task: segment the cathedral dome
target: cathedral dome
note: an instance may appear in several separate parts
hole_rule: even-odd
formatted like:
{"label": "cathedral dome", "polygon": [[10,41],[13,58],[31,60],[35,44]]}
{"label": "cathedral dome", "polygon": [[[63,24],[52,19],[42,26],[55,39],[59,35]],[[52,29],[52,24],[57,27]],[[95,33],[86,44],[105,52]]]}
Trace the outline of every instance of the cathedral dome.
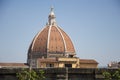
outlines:
{"label": "cathedral dome", "polygon": [[32,57],[33,58],[49,57],[69,57],[67,56],[74,57],[75,55],[75,50],[72,42],[69,36],[56,24],[55,17],[53,10],[53,9],[52,7],[51,12],[48,17],[48,23],[43,30],[40,31],[34,38],[29,48],[28,53],[28,58]]}

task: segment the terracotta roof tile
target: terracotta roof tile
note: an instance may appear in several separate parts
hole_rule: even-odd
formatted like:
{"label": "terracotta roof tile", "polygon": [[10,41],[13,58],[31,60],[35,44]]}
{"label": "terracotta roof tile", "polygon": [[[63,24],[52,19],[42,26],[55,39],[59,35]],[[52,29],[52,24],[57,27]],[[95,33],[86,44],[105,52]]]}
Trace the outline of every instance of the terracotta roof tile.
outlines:
{"label": "terracotta roof tile", "polygon": [[6,66],[4,67],[13,67],[11,66],[15,67],[13,66],[19,67],[23,67],[21,66],[26,67],[27,67],[27,64],[25,63],[0,63],[1,68],[2,67]]}
{"label": "terracotta roof tile", "polygon": [[41,59],[41,58],[37,60],[40,62],[58,62],[57,59],[53,58],[49,58]]}
{"label": "terracotta roof tile", "polygon": [[80,59],[80,63],[93,63],[98,64],[98,62],[93,59]]}
{"label": "terracotta roof tile", "polygon": [[[60,28],[56,25],[57,26],[53,25],[55,26],[51,25],[53,26],[47,26],[40,32],[36,35],[32,42],[32,43],[29,48],[28,53],[35,54],[33,53],[40,54],[46,53],[44,54],[51,53],[57,53],[55,54],[59,53],[63,53],[61,54],[68,52],[73,54],[73,55],[75,54],[75,50],[72,42],[68,35]],[[41,57],[43,56],[42,54]]]}

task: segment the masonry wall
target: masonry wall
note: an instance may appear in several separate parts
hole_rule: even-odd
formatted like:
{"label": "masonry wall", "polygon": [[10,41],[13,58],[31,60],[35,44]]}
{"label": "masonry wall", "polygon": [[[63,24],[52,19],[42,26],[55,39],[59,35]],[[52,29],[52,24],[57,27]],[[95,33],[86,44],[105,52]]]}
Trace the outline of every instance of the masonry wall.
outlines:
{"label": "masonry wall", "polygon": [[97,68],[97,64],[93,63],[87,64],[89,63],[80,63],[80,68]]}
{"label": "masonry wall", "polygon": [[[102,76],[102,72],[107,70],[108,71],[114,71],[117,69],[102,69],[104,68],[100,69],[102,68],[94,69],[88,69],[74,68],[42,68],[43,71],[44,69],[45,74],[44,74],[46,78],[45,80],[102,80],[105,78]],[[17,80],[16,75],[16,73],[22,70],[21,68],[8,68],[10,69],[6,68],[7,69],[0,68],[0,80]],[[41,69],[41,68],[39,69],[35,69],[36,71]]]}

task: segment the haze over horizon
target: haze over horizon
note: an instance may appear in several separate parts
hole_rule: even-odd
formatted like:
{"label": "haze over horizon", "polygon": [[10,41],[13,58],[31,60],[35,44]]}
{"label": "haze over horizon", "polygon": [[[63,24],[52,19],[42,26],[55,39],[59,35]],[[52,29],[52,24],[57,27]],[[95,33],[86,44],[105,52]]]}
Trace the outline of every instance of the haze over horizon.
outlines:
{"label": "haze over horizon", "polygon": [[54,10],[56,17],[57,24],[69,35],[74,45],[76,51],[77,57],[78,57],[82,59],[95,59],[99,64],[99,66],[107,66],[108,63],[112,61],[120,61],[120,1],[118,0],[68,0],[70,1],[64,0],[34,0],[36,1],[30,0],[0,0],[0,52],[0,62],[26,62],[27,60],[27,53],[29,46],[31,43],[34,37],[37,33],[43,29],[48,21],[48,17],[50,10],[51,6],[54,6]]}

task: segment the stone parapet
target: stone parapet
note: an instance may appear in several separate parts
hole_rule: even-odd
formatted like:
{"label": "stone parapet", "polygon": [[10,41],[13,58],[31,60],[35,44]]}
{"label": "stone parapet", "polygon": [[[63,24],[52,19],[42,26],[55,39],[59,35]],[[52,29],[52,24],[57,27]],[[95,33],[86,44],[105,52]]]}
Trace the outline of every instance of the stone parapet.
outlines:
{"label": "stone parapet", "polygon": [[[67,80],[81,80],[79,79],[85,80],[89,80],[87,79],[92,80],[103,80],[104,76],[103,78],[102,73],[105,71],[115,72],[114,71],[118,69],[99,68],[86,69],[82,68],[84,69],[78,68],[37,68],[33,70],[37,71],[42,70],[46,73],[44,74],[46,78],[45,80],[49,79],[50,80],[58,80],[63,79],[61,80],[66,80],[66,78],[68,78]],[[16,73],[22,70],[24,68],[0,68],[0,80],[17,80],[16,75]],[[28,68],[27,68],[28,70],[30,69]]]}

